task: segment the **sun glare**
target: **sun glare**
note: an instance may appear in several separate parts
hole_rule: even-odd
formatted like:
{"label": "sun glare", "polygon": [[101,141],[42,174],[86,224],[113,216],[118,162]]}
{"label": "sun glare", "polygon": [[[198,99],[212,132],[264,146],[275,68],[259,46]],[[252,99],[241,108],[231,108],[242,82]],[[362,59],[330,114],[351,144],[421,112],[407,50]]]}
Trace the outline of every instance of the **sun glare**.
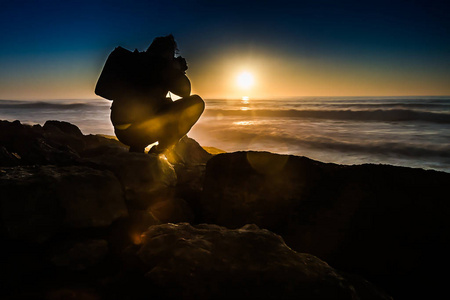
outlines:
{"label": "sun glare", "polygon": [[254,83],[254,79],[252,74],[248,72],[243,72],[237,76],[237,83],[239,86],[240,87],[244,89],[249,89]]}

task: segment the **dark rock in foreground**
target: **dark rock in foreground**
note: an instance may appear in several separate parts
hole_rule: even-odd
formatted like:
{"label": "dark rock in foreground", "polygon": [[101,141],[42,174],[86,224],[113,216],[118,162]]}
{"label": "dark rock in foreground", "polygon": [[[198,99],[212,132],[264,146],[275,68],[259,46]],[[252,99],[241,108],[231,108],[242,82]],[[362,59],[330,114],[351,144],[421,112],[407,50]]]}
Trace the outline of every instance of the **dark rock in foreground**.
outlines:
{"label": "dark rock in foreground", "polygon": [[[130,251],[136,254],[140,265],[148,284],[156,286],[157,294],[152,296],[176,299],[359,299],[357,289],[337,271],[321,260],[309,254],[298,253],[288,248],[281,237],[267,230],[262,230],[254,225],[248,225],[236,230],[232,230],[217,226],[205,224],[194,226],[184,223],[152,226],[142,235],[142,244]],[[368,284],[363,292],[370,293],[374,299],[388,299]],[[144,284],[140,289],[147,290]]]}
{"label": "dark rock in foreground", "polygon": [[[440,272],[450,266],[448,241],[450,225],[447,187],[450,183],[450,174],[426,170],[377,165],[346,166],[317,162],[307,158],[260,152],[243,152],[219,154],[213,157],[195,141],[186,137],[163,155],[128,153],[127,147],[115,140],[96,135],[83,135],[76,126],[65,122],[49,121],[43,126],[0,121],[0,219],[1,256],[5,262],[0,269],[6,297],[57,299],[72,297],[97,299],[188,298],[199,299],[222,298],[296,298],[383,299],[387,297],[362,278],[369,279],[382,289],[399,298],[434,298],[446,291],[446,279]],[[181,222],[218,224],[212,225],[165,224]]]}
{"label": "dark rock in foreground", "polygon": [[208,161],[201,204],[202,221],[234,228],[253,223],[282,235],[289,246],[300,252],[312,253],[339,269],[362,275],[384,287],[395,296],[433,295],[444,282],[438,270],[450,266],[448,257],[450,234],[450,203],[448,199],[448,186],[450,182],[450,174],[440,172],[383,165],[364,165],[346,166],[321,163],[307,158],[260,152],[239,152],[218,155]]}
{"label": "dark rock in foreground", "polygon": [[9,237],[29,241],[43,242],[58,233],[74,228],[85,228],[106,227],[119,218],[127,216],[127,208],[124,201],[120,183],[111,172],[98,170],[82,166],[67,166],[59,167],[46,165],[10,168],[2,168],[0,176],[0,187],[2,195],[1,204],[1,212],[2,222]]}

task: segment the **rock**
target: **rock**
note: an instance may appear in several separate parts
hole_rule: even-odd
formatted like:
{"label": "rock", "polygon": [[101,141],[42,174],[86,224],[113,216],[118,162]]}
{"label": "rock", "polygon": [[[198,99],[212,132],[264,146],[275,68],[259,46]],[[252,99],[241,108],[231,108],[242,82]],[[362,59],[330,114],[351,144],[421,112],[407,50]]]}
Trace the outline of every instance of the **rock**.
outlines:
{"label": "rock", "polygon": [[[16,155],[19,160],[13,161],[15,165],[18,164],[23,165],[46,164],[63,165],[78,164],[79,157],[91,157],[106,154],[113,154],[122,153],[128,151],[127,147],[116,140],[92,135],[84,136],[76,125],[65,122],[55,121],[47,121],[42,128],[40,125],[31,126],[22,124],[18,121],[11,122],[5,121],[0,121],[0,145],[9,153]],[[3,166],[7,166],[12,163],[9,158],[5,164],[3,158],[0,162]]]}
{"label": "rock", "polygon": [[71,148],[65,145],[57,145],[53,146],[47,143],[47,140],[43,138],[36,138],[29,146],[28,150],[21,152],[22,161],[28,164],[47,164],[66,165],[71,164],[79,158],[79,154]]}
{"label": "rock", "polygon": [[142,233],[146,231],[150,226],[157,225],[164,223],[181,222],[188,222],[193,220],[193,214],[191,209],[184,200],[177,198],[171,198],[162,197],[154,199],[154,203],[145,209],[141,209],[129,208],[129,217],[117,221],[110,227],[108,241],[114,254],[120,257],[122,256],[122,252],[130,245],[139,245],[142,241]]}
{"label": "rock", "polygon": [[155,217],[163,223],[168,223],[191,222],[194,220],[194,215],[190,207],[185,200],[179,198],[172,196],[174,197],[162,197],[158,199],[160,201],[155,201],[148,209]]}
{"label": "rock", "polygon": [[[325,164],[301,157],[254,152],[229,153],[212,156],[193,140],[186,137],[163,155],[128,153],[128,148],[116,140],[98,135],[83,135],[76,126],[66,122],[48,121],[42,126],[0,121],[0,233],[2,256],[9,262],[0,274],[9,278],[6,283],[13,298],[42,298],[76,294],[97,295],[105,299],[150,297],[161,298],[192,296],[199,299],[211,297],[259,298],[302,296],[381,299],[385,297],[363,279],[337,271],[319,259],[325,260],[337,269],[362,275],[396,295],[409,297],[419,294],[430,296],[428,287],[445,286],[445,280],[436,276],[439,265],[445,269],[449,264],[447,260],[449,223],[445,188],[449,181],[448,174],[413,169],[371,165],[347,166]],[[240,228],[251,222],[282,235],[290,247],[300,252],[310,253],[320,258],[292,251],[274,233],[254,227]],[[163,224],[176,222],[215,223],[234,229],[227,229],[213,225],[198,226]]]}
{"label": "rock", "polygon": [[177,184],[176,189],[178,197],[183,199],[188,203],[190,207],[194,209],[194,213],[196,216],[198,209],[198,200],[201,196],[206,166],[206,162],[213,156],[202,148],[195,140],[185,136],[170,150],[165,153],[168,160],[173,166],[177,175]]}
{"label": "rock", "polygon": [[38,125],[33,126],[27,125],[23,125],[18,121],[10,122],[4,121],[0,121],[0,144],[11,153],[15,153],[20,159],[20,164],[66,164],[70,161],[74,160],[78,158],[78,154],[67,145],[70,145],[66,139],[63,144],[48,137],[49,133],[40,126]]}
{"label": "rock", "polygon": [[447,187],[450,182],[450,174],[435,171],[380,165],[343,166],[317,162],[307,158],[259,152],[238,152],[217,155],[207,162],[204,189],[200,206],[201,214],[200,222],[214,223],[234,229],[248,223],[254,223],[282,235],[289,246],[298,251],[314,254],[339,269],[358,274],[382,286],[395,297],[431,296],[429,287],[434,287],[442,281],[439,270],[450,266],[448,257],[450,234],[450,203],[447,199]]}
{"label": "rock", "polygon": [[194,139],[184,136],[173,148],[165,153],[166,156],[169,162],[175,165],[178,164],[190,165],[205,164],[213,156],[202,148]]}
{"label": "rock", "polygon": [[168,150],[165,154],[168,160],[174,167],[177,174],[178,181],[177,182],[178,190],[185,196],[189,198],[193,198],[199,195],[203,188],[204,172],[205,174],[206,163],[213,155],[204,150],[195,140],[185,136],[169,151]]}
{"label": "rock", "polygon": [[[337,271],[321,260],[309,254],[298,253],[288,248],[280,236],[251,224],[235,230],[231,230],[215,225],[200,225],[194,226],[184,223],[151,226],[143,235],[142,244],[134,249],[147,280],[141,287],[128,287],[134,291],[139,291],[141,298],[153,296],[159,299],[320,299],[359,299],[356,289]],[[373,293],[371,299],[389,299],[388,295],[379,297]]]}
{"label": "rock", "polygon": [[264,228],[277,229],[290,221],[289,217],[297,211],[296,207],[311,194],[311,191],[321,177],[321,168],[316,167],[317,163],[306,158],[291,157],[286,155],[278,155],[266,152],[237,152],[217,155],[208,162],[207,166],[201,206],[203,219],[200,221],[222,225],[232,228],[237,228],[249,223],[254,223]]}
{"label": "rock", "polygon": [[123,193],[120,183],[110,171],[102,171],[82,166],[69,166],[65,167],[47,166],[30,166],[28,167],[2,168],[0,175],[0,188],[2,192],[1,203],[1,218],[8,234],[11,238],[42,242],[48,239],[65,228],[84,228],[109,226],[113,221],[127,215],[127,208],[124,201]]}
{"label": "rock", "polygon": [[83,135],[80,129],[76,126],[70,123],[62,121],[50,120],[45,122],[44,127],[43,125],[44,130],[51,130],[55,128],[61,132],[61,133],[75,137],[83,137]]}
{"label": "rock", "polygon": [[161,197],[170,196],[170,189],[176,185],[177,177],[175,171],[170,163],[162,156],[149,154],[133,153],[125,152],[114,155],[104,155],[86,159],[85,158],[84,163],[88,163],[95,167],[109,170],[113,172],[119,180],[125,192],[125,197],[130,206],[135,208],[144,209],[154,202],[156,197]]}
{"label": "rock", "polygon": [[46,121],[42,128],[42,132],[46,142],[55,148],[60,148],[63,146],[70,149],[75,152],[79,155],[84,149],[85,145],[84,136],[79,128],[71,123],[59,121]]}
{"label": "rock", "polygon": [[[5,121],[0,121],[0,144],[5,148],[7,152],[11,153],[15,153],[20,159],[20,164],[24,164],[31,163],[27,157],[27,155],[32,148],[36,141],[43,138],[42,133],[37,130],[33,127],[28,125],[23,125],[18,121],[11,122]],[[32,154],[35,155],[40,156],[38,152],[37,154]]]}
{"label": "rock", "polygon": [[137,245],[141,244],[141,236],[143,232],[147,230],[150,226],[157,225],[161,224],[161,222],[151,211],[145,210],[130,210],[129,225],[127,232],[131,242]]}
{"label": "rock", "polygon": [[139,245],[141,242],[141,234],[151,226],[161,224],[161,221],[155,217],[155,216],[151,211],[147,210],[129,209],[127,218],[123,218],[115,222],[110,226],[107,240],[112,254],[116,256],[121,257],[124,250],[131,245]]}
{"label": "rock", "polygon": [[85,147],[80,154],[82,157],[89,158],[106,155],[116,155],[128,152],[128,147],[121,143],[116,139],[107,137],[100,135],[87,135],[84,137]]}
{"label": "rock", "polygon": [[4,146],[0,146],[0,166],[16,166],[20,164],[20,156],[14,154],[9,152]]}
{"label": "rock", "polygon": [[45,296],[45,300],[60,300],[65,299],[82,300],[80,299],[87,300],[96,300],[101,299],[100,294],[96,293],[89,289],[72,288],[70,289],[66,287],[65,288],[53,289],[52,290],[47,292]]}
{"label": "rock", "polygon": [[55,265],[59,267],[63,267],[67,268],[71,270],[80,271],[96,265],[104,259],[108,252],[108,244],[106,240],[88,240],[84,241],[80,241],[67,243],[62,247],[64,249],[57,251],[59,252],[52,257],[51,262]]}

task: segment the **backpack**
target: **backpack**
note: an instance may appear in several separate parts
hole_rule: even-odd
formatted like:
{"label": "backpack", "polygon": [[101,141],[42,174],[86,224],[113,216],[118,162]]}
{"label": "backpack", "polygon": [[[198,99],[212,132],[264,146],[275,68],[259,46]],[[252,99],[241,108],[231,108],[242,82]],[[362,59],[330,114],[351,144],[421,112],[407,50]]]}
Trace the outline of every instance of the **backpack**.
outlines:
{"label": "backpack", "polygon": [[108,57],[96,85],[95,94],[100,96],[109,100],[116,100],[123,99],[130,96],[130,95],[136,88],[136,84],[137,76],[136,71],[143,67],[140,64],[140,56],[138,51],[132,52],[119,46],[112,51]]}

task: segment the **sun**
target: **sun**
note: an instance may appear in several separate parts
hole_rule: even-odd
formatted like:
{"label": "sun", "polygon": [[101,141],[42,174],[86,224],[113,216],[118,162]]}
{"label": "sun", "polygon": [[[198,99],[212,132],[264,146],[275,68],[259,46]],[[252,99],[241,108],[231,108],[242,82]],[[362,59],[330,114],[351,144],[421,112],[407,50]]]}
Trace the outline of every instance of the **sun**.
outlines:
{"label": "sun", "polygon": [[254,82],[254,78],[252,74],[249,72],[245,71],[245,72],[240,73],[237,78],[237,82],[238,86],[244,89],[248,89],[253,86]]}

